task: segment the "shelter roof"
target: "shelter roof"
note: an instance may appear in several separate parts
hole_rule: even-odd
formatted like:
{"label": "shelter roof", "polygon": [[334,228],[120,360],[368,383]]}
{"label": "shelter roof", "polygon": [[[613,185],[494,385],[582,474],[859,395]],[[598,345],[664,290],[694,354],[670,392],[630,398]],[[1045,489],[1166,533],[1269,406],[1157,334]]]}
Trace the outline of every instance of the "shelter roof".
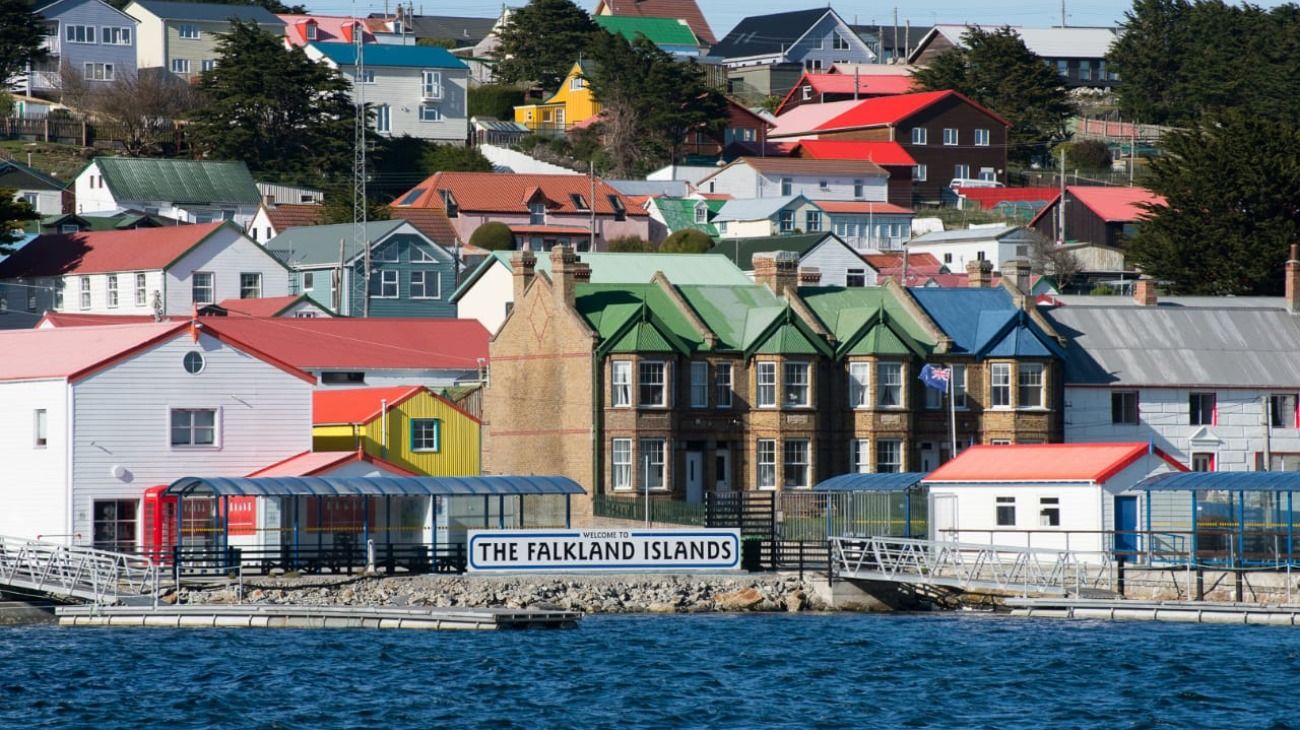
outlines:
{"label": "shelter roof", "polygon": [[351,462],[361,462],[370,463],[402,476],[418,476],[417,474],[401,467],[361,452],[304,452],[249,474],[248,477],[300,477],[315,476]]}
{"label": "shelter roof", "polygon": [[269,496],[274,497],[301,495],[336,496],[364,495],[457,496],[574,495],[586,493],[581,486],[567,477],[553,476],[406,477],[185,477],[172,482],[163,493],[169,495]]}
{"label": "shelter roof", "polygon": [[893,492],[909,490],[919,485],[927,477],[927,472],[895,472],[893,473],[851,473],[838,475],[816,484],[812,490],[826,492]]}
{"label": "shelter roof", "polygon": [[1021,444],[1000,446],[978,445],[968,448],[930,474],[925,480],[927,484],[950,483],[1084,482],[1102,483],[1152,451],[1148,442],[1126,443]]}
{"label": "shelter roof", "polygon": [[1199,491],[1278,492],[1300,492],[1300,472],[1288,471],[1229,471],[1207,472],[1176,471],[1151,475],[1138,482],[1130,489],[1145,491]]}

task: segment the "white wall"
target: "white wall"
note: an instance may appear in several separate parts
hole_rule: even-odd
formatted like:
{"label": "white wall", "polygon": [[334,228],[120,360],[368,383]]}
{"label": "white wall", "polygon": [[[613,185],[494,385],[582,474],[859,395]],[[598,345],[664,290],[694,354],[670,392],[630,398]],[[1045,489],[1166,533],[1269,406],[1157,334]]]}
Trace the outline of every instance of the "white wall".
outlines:
{"label": "white wall", "polygon": [[[161,270],[137,272],[120,272],[113,274],[93,274],[62,277],[64,287],[63,304],[57,311],[65,312],[125,315],[145,315],[154,313],[152,305],[155,292],[162,296],[164,274]],[[135,295],[136,288],[135,283],[137,273],[144,273],[146,295],[143,305],[137,305]],[[114,307],[109,306],[109,278],[116,275],[118,291],[118,305]],[[83,279],[90,280],[90,305],[87,309],[81,306],[81,283]],[[184,313],[190,313],[188,306]]]}
{"label": "white wall", "polygon": [[125,13],[135,18],[140,22],[136,30],[137,68],[143,68],[164,66],[166,62],[166,40],[163,20],[133,3],[124,9]]}
{"label": "white wall", "polygon": [[289,272],[269,251],[230,227],[224,227],[216,231],[198,247],[173,264],[166,272],[166,311],[170,314],[189,314],[193,309],[192,274],[196,271],[213,272],[215,288],[214,302],[240,297],[240,273],[262,273],[262,297],[286,296],[289,292]]}
{"label": "white wall", "polygon": [[[738,199],[783,197],[801,194],[811,200],[859,200],[885,202],[888,198],[887,184],[888,178],[884,175],[874,175],[865,170],[859,175],[762,175],[747,164],[734,164],[723,169],[700,185],[701,193],[728,193]],[[782,193],[781,177],[791,177],[791,193]],[[863,184],[863,196],[854,196],[854,180],[861,180]],[[820,183],[824,181],[828,184],[824,188]]]}
{"label": "white wall", "polygon": [[513,278],[512,273],[507,266],[496,263],[491,266],[462,296],[457,302],[457,316],[462,319],[476,319],[491,333],[495,333],[504,321],[508,303],[513,302]]}
{"label": "white wall", "polygon": [[[1025,546],[1059,549],[1066,547],[1066,536],[1062,534],[1038,533],[1031,536],[1006,530],[1092,531],[1101,531],[1103,516],[1101,507],[1103,491],[1101,487],[1085,482],[1072,483],[955,484],[930,484],[930,498],[933,504],[948,495],[956,497],[957,541],[984,545]],[[1016,525],[999,530],[996,519],[997,497],[1015,497]],[[1040,525],[1041,498],[1059,498],[1060,526],[1055,528]],[[1073,550],[1100,551],[1103,543],[1100,535],[1070,535],[1069,546]],[[933,534],[940,527],[932,520],[932,539],[953,540],[950,534]]]}
{"label": "white wall", "polygon": [[35,210],[42,215],[57,215],[62,213],[62,193],[58,190],[26,190],[18,189],[15,194],[15,200],[22,200],[25,194],[34,194],[36,199],[34,205]]}
{"label": "white wall", "polygon": [[821,284],[827,286],[847,286],[847,273],[850,268],[861,270],[865,277],[866,285],[874,285],[876,281],[876,272],[856,253],[847,247],[832,239],[828,239],[810,251],[800,261],[800,267],[816,267],[821,273]]}
{"label": "white wall", "polygon": [[[0,403],[4,404],[4,418],[0,418],[0,517],[0,535],[31,538],[44,534],[54,541],[71,542],[68,518],[68,428],[67,408],[68,388],[62,379],[28,382],[0,382]],[[36,409],[46,409],[47,446],[38,448],[35,443],[35,413]]]}
{"label": "white wall", "polygon": [[[115,209],[118,205],[107,185],[103,183],[102,174],[96,163],[92,163],[75,178],[74,186],[76,209],[76,213],[107,211]],[[144,35],[144,23],[140,29],[141,40]],[[140,43],[140,48],[143,49],[144,44]]]}
{"label": "white wall", "polygon": [[720,238],[734,238],[763,237],[776,235],[777,223],[769,218],[749,221],[726,221],[724,233],[721,221],[714,224],[718,226]]}
{"label": "white wall", "polygon": [[1006,262],[1017,259],[1028,260],[1031,253],[1029,249],[1032,233],[1026,230],[1007,234],[1000,239],[988,239],[947,243],[929,243],[914,241],[908,244],[908,249],[914,253],[930,253],[955,273],[964,273],[967,262],[978,260],[982,252],[984,259],[991,262],[995,271],[1001,272]]}
{"label": "white wall", "polygon": [[250,223],[245,228],[246,232],[249,237],[260,245],[264,246],[273,238],[281,232],[275,229],[265,209],[260,207]]}

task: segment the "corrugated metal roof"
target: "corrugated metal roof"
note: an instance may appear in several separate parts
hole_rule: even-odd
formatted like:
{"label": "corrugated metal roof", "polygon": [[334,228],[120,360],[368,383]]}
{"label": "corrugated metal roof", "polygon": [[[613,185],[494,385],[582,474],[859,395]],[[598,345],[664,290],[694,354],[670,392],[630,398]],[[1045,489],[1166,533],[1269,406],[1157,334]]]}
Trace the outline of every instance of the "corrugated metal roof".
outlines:
{"label": "corrugated metal roof", "polygon": [[894,473],[853,473],[838,475],[821,482],[813,487],[813,491],[830,492],[889,492],[904,491],[918,486],[928,473],[924,472],[898,472]]}
{"label": "corrugated metal roof", "polygon": [[[467,65],[443,48],[432,46],[384,44],[366,44],[363,58],[365,67],[404,67],[419,68],[468,69]],[[310,46],[319,51],[327,58],[340,66],[353,66],[356,60],[356,47],[350,43],[314,43]]]}
{"label": "corrugated metal roof", "polygon": [[913,239],[908,243],[909,247],[935,243],[950,243],[968,241],[980,241],[995,240],[1014,232],[1025,229],[1021,226],[1005,226],[1001,227],[974,228],[929,232]]}
{"label": "corrugated metal roof", "polygon": [[[47,234],[37,237],[0,263],[0,279],[31,277],[52,277],[77,274],[91,274],[133,271],[164,270],[227,225],[223,222],[165,227],[63,234]],[[231,230],[239,230],[230,224]]]}
{"label": "corrugated metal roof", "polygon": [[586,494],[581,486],[565,476],[479,476],[475,477],[184,477],[171,483],[165,491],[165,495],[185,495],[258,496],[278,497],[298,495],[337,496],[364,495],[457,496],[568,495]]}
{"label": "corrugated metal roof", "polygon": [[643,35],[654,44],[661,46],[665,45],[680,46],[701,46],[700,41],[684,21],[672,18],[597,15],[593,19],[602,29],[610,33],[621,35],[630,42],[634,41],[639,35]]}
{"label": "corrugated metal roof", "polygon": [[830,232],[819,232],[776,236],[748,238],[722,239],[711,249],[732,260],[742,271],[750,271],[754,270],[753,259],[756,254],[785,251],[793,252],[802,257],[828,239],[852,251],[842,239]]}
{"label": "corrugated metal roof", "polygon": [[103,175],[105,182],[117,201],[165,201],[183,204],[207,204],[256,205],[261,202],[261,196],[245,163],[241,161],[227,161],[106,157],[96,157],[94,162]]}
{"label": "corrugated metal roof", "polygon": [[222,22],[229,21],[232,17],[247,22],[254,22],[260,25],[283,26],[284,22],[264,8],[257,5],[241,5],[214,3],[168,2],[160,0],[135,0],[134,4],[162,19],[213,21]]}
{"label": "corrugated metal roof", "polygon": [[1131,490],[1154,491],[1208,491],[1212,490],[1233,491],[1300,492],[1300,472],[1228,471],[1214,472],[1167,472],[1146,477],[1133,486]]}
{"label": "corrugated metal roof", "polygon": [[[354,241],[352,223],[317,226],[301,226],[288,229],[269,241],[265,246],[287,264],[294,268],[338,264],[339,258],[340,242],[344,243],[344,259],[349,260],[362,253],[363,248]],[[365,225],[367,239],[373,243],[387,236],[407,222],[401,219],[370,222]]]}
{"label": "corrugated metal roof", "polygon": [[809,202],[804,196],[799,195],[781,197],[728,200],[714,218],[715,222],[726,221],[750,221],[768,219],[775,215],[779,211],[793,205]]}
{"label": "corrugated metal roof", "polygon": [[1007,483],[1030,482],[1103,482],[1150,451],[1150,444],[1132,441],[1128,443],[1024,444],[1000,446],[976,445],[968,448],[933,472],[925,479],[925,483],[979,483],[984,482]]}
{"label": "corrugated metal roof", "polygon": [[[1017,307],[1009,292],[1002,288],[956,288],[924,287],[909,289],[910,293],[941,329],[953,339],[955,353],[989,356],[996,347],[998,356],[1013,356],[1017,351],[1036,356],[1064,356],[1058,345],[1031,320],[1028,315]],[[1016,338],[1007,342],[1006,337],[1013,332]],[[1031,339],[1038,341],[1036,345],[1031,344]]]}

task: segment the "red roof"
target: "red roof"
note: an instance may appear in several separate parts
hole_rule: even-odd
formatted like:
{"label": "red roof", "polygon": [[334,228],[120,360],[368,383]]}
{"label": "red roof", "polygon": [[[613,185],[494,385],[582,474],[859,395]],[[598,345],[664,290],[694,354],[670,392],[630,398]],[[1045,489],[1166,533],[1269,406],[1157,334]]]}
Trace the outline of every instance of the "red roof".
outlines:
{"label": "red roof", "polygon": [[[315,42],[335,42],[354,43],[354,37],[350,26],[357,23],[364,28],[368,27],[364,19],[343,16],[278,14],[275,16],[285,23],[285,37],[293,46],[303,46]],[[308,38],[306,27],[314,23],[317,27],[315,38]],[[376,42],[373,34],[367,31],[363,31],[364,43]]]}
{"label": "red roof", "polygon": [[864,214],[882,214],[911,215],[913,210],[885,202],[865,201],[819,200],[813,201],[825,213]]}
{"label": "red roof", "polygon": [[715,45],[718,41],[695,0],[601,0],[593,14],[602,14],[602,8],[607,8],[610,15],[621,16],[659,17],[684,20],[699,40],[708,45]]}
{"label": "red roof", "polygon": [[218,222],[209,224],[169,226],[126,230],[43,235],[34,239],[0,264],[0,279],[165,269],[226,224]]}
{"label": "red roof", "polygon": [[867,160],[879,165],[913,166],[917,163],[898,142],[889,141],[802,140],[795,145],[791,152],[793,156],[817,159],[850,160]]}
{"label": "red roof", "polygon": [[[926,477],[926,482],[1104,482],[1152,451],[1149,444],[1140,442],[1126,443],[1090,443],[1015,445],[1000,446],[978,445],[965,450]],[[1184,468],[1158,450],[1154,454],[1178,468]]]}
{"label": "red roof", "polygon": [[815,130],[820,131],[894,125],[921,111],[941,101],[954,97],[966,103],[1006,126],[1010,126],[1009,122],[993,112],[955,91],[947,90],[878,97],[862,101],[847,111],[821,124]]}
{"label": "red roof", "polygon": [[240,299],[234,298],[221,301],[217,306],[233,314],[255,317],[276,317],[307,297],[301,294],[276,297],[254,298]]}
{"label": "red roof", "polygon": [[1166,202],[1165,198],[1144,188],[1137,187],[1067,186],[1067,193],[1074,199],[1081,203],[1106,222],[1128,222],[1140,220],[1150,215],[1140,205],[1145,203],[1164,206]]}
{"label": "red roof", "polygon": [[249,474],[248,477],[297,477],[322,475],[347,464],[358,462],[370,463],[396,474],[404,476],[420,476],[415,473],[378,458],[360,452],[304,452]]}
{"label": "red roof", "polygon": [[425,389],[420,386],[394,386],[392,387],[318,390],[313,393],[313,425],[367,423],[380,415],[385,402],[390,409]]}
{"label": "red roof", "polygon": [[[850,95],[855,93],[853,74],[837,73],[812,73],[804,72],[803,76],[798,80],[777,107],[775,113],[779,116],[790,101],[796,98],[801,98],[805,85],[810,86],[814,94],[839,94]],[[879,96],[905,94],[913,91],[914,80],[910,74],[858,74],[856,93],[867,96]]]}
{"label": "red roof", "polygon": [[461,240],[458,232],[447,216],[445,211],[439,208],[389,207],[390,218],[405,220],[432,241],[446,247],[453,247],[458,240],[463,247],[466,243]]}
{"label": "red roof", "polygon": [[319,225],[324,219],[324,209],[322,205],[306,204],[279,204],[274,206],[263,206],[268,219],[271,223],[277,235],[290,228]]}
{"label": "red roof", "polygon": [[547,200],[548,210],[553,213],[582,215],[590,211],[576,207],[573,196],[580,196],[586,205],[594,205],[597,214],[612,215],[616,212],[609,201],[610,195],[621,201],[628,216],[647,216],[647,212],[630,203],[625,196],[599,178],[595,179],[595,200],[591,202],[592,182],[585,174],[534,174],[467,172],[438,172],[397,198],[392,205],[395,217],[406,207],[444,209],[442,191],[450,191],[460,212],[528,214],[528,203],[540,193]]}
{"label": "red roof", "polygon": [[1059,189],[1050,187],[1023,187],[1019,188],[987,187],[960,187],[955,190],[959,196],[978,203],[982,209],[993,209],[1003,203],[1026,202],[1033,202],[1042,201],[1048,204],[1059,196]]}
{"label": "red roof", "polygon": [[[901,268],[902,262],[902,253],[883,253],[881,254],[867,254],[863,256],[864,260],[878,271],[885,269],[897,267]],[[933,267],[937,268],[942,266],[941,262],[932,254],[926,253],[912,253],[907,255],[909,269],[919,267]]]}
{"label": "red roof", "polygon": [[[46,311],[40,321],[36,323],[36,328],[47,328],[113,325],[143,323],[156,321],[152,315],[113,315]],[[163,317],[163,321],[174,321],[175,317]]]}
{"label": "red roof", "polygon": [[540,235],[565,235],[569,236],[578,235],[586,236],[590,235],[589,229],[580,227],[555,225],[518,225],[509,227],[513,233],[527,235],[533,234]]}

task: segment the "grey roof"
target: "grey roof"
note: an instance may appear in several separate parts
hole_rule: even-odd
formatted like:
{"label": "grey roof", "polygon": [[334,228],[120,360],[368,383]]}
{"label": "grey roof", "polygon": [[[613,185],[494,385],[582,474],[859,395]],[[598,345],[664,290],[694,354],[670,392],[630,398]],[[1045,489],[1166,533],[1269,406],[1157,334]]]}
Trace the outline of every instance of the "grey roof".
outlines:
{"label": "grey roof", "polygon": [[[294,227],[287,230],[267,242],[267,248],[291,268],[307,268],[338,263],[340,240],[344,243],[344,258],[349,261],[364,251],[353,239],[353,224],[344,224]],[[401,219],[366,223],[366,237],[372,243],[377,242],[407,222]]]}
{"label": "grey roof", "polygon": [[185,477],[172,482],[164,492],[169,495],[271,496],[317,495],[321,496],[370,495],[461,496],[488,495],[563,495],[586,494],[580,485],[567,477],[553,476],[478,476],[474,477]]}
{"label": "grey roof", "polygon": [[785,196],[785,197],[730,200],[722,207],[714,218],[714,222],[729,221],[749,221],[769,218],[778,211],[798,200],[805,198],[801,195]]}
{"label": "grey roof", "polygon": [[815,485],[814,491],[839,492],[855,492],[862,491],[871,492],[904,491],[919,485],[924,478],[928,476],[928,472],[898,472],[894,473],[849,473],[832,477]]}
{"label": "grey roof", "polygon": [[684,197],[688,192],[688,183],[683,180],[621,180],[605,179],[606,183],[625,195],[664,195],[672,197]]}
{"label": "grey roof", "polygon": [[1005,226],[993,228],[973,228],[939,231],[924,234],[913,239],[909,244],[945,243],[953,243],[967,241],[981,241],[1000,238],[1016,231],[1025,229],[1021,226]]}
{"label": "grey roof", "polygon": [[1165,472],[1147,477],[1135,484],[1130,490],[1153,491],[1233,491],[1300,492],[1300,472],[1288,471],[1222,471],[1218,472]]}
{"label": "grey roof", "polygon": [[0,186],[21,190],[61,190],[67,187],[68,183],[56,179],[45,173],[13,160],[0,160]]}
{"label": "grey roof", "polygon": [[[829,7],[812,8],[772,14],[748,16],[742,19],[726,36],[710,49],[710,55],[732,58],[782,53],[805,34],[829,11]],[[762,5],[754,5],[756,9]]]}
{"label": "grey roof", "polygon": [[490,33],[497,22],[497,18],[446,16],[414,16],[411,22],[415,37],[419,39],[447,40],[456,42],[460,46],[474,46]]}
{"label": "grey roof", "polygon": [[880,47],[885,50],[903,50],[916,48],[929,32],[932,27],[920,26],[903,26],[850,24],[850,28],[865,42],[875,41],[880,43]]}
{"label": "grey roof", "polygon": [[1270,303],[1266,306],[1238,306],[1240,302],[1231,298],[1197,298],[1193,304],[1185,300],[1162,301],[1156,306],[1138,306],[1128,298],[1106,297],[1107,305],[1071,303],[1080,297],[1067,297],[1064,305],[1045,312],[1055,329],[1070,340],[1065,359],[1065,382],[1069,385],[1098,385],[1176,387],[1300,388],[1300,317],[1287,313],[1281,298],[1255,300]]}
{"label": "grey roof", "polygon": [[177,20],[191,20],[224,22],[234,18],[247,22],[253,22],[261,25],[284,26],[284,22],[264,8],[256,5],[238,5],[214,3],[170,2],[159,0],[134,0],[133,4],[141,7],[159,18]]}

